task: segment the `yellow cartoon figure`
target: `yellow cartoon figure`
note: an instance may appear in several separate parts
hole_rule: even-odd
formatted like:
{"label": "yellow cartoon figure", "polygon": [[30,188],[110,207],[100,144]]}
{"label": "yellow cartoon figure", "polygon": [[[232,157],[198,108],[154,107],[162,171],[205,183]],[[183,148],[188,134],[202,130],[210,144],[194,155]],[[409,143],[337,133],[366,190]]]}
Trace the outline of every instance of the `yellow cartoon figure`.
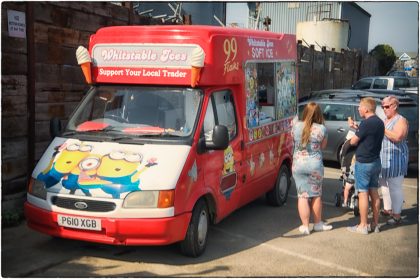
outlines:
{"label": "yellow cartoon figure", "polygon": [[89,189],[97,188],[104,184],[110,184],[111,182],[104,181],[97,177],[97,169],[99,168],[101,161],[101,155],[91,154],[78,163],[77,167],[74,168],[68,176],[63,179],[62,183],[64,188],[68,189],[73,194],[76,190],[80,189],[86,196],[91,196]]}
{"label": "yellow cartoon figure", "polygon": [[157,164],[155,158],[149,159],[147,164],[140,169],[143,160],[143,156],[138,153],[134,153],[118,151],[114,151],[102,158],[101,163],[97,171],[97,174],[100,179],[111,183],[104,184],[100,187],[103,191],[113,196],[113,198],[119,198],[121,193],[139,190],[140,181],[139,177],[142,172],[148,168]]}
{"label": "yellow cartoon figure", "polygon": [[234,168],[234,157],[233,150],[231,146],[228,146],[224,151],[224,162],[223,173],[224,175],[235,171]]}
{"label": "yellow cartoon figure", "polygon": [[70,144],[61,153],[57,158],[55,162],[55,168],[58,172],[63,173],[69,173],[78,165],[80,161],[87,157],[92,149],[92,146],[88,145],[80,144],[82,145],[74,144]]}
{"label": "yellow cartoon figure", "polygon": [[58,148],[58,152],[54,155],[46,169],[38,175],[37,179],[44,181],[47,188],[51,187],[58,183],[61,179],[67,176],[73,169],[77,167],[80,162],[89,155],[90,151],[92,150],[92,146],[83,144],[78,144],[74,143],[70,144],[65,143]]}

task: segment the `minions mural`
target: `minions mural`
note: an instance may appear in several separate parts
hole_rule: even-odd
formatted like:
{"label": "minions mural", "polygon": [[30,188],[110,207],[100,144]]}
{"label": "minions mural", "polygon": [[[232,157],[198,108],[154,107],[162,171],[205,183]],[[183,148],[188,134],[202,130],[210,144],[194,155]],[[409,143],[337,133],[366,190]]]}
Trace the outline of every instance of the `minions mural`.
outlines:
{"label": "minions mural", "polygon": [[224,160],[223,175],[225,175],[234,171],[234,157],[233,150],[231,146],[228,146],[224,151]]}
{"label": "minions mural", "polygon": [[45,183],[47,189],[57,184],[62,179],[71,173],[73,169],[77,167],[80,161],[87,157],[92,149],[92,146],[83,144],[74,144],[76,143],[69,144],[66,142],[61,145],[57,147],[55,152],[46,169],[39,174],[37,178]]}
{"label": "minions mural", "polygon": [[224,196],[225,196],[227,200],[230,199],[231,194],[236,184],[236,173],[234,167],[234,154],[233,150],[231,146],[228,146],[224,151],[224,164],[222,172],[221,187],[222,192]]}
{"label": "minions mural", "polygon": [[67,177],[63,178],[62,184],[64,188],[69,189],[71,194],[74,194],[76,190],[80,189],[86,196],[91,196],[89,189],[91,185],[100,185],[110,183],[106,181],[101,181],[101,179],[97,177],[96,173],[101,161],[101,155],[90,154],[90,155],[82,160],[71,172]]}
{"label": "minions mural", "polygon": [[74,143],[70,144],[65,143],[58,147],[51,160],[47,168],[36,177],[46,184],[46,188],[50,188],[61,181],[62,186],[73,194],[78,190],[82,191],[86,196],[91,196],[91,190],[95,189],[99,189],[115,198],[120,198],[120,194],[131,191],[140,190],[140,174],[147,169],[158,164],[155,158],[148,159],[147,164],[142,166],[143,156],[138,153],[119,151],[114,151],[106,155],[91,154],[93,147],[89,145],[79,144]]}
{"label": "minions mural", "polygon": [[143,158],[142,154],[119,152],[113,152],[101,158],[102,160],[97,172],[98,177],[102,180],[109,182],[100,186],[101,190],[113,196],[113,198],[119,198],[121,193],[139,190],[140,181],[139,177],[142,172],[151,167],[158,164],[154,158],[148,160],[148,163],[140,169]]}

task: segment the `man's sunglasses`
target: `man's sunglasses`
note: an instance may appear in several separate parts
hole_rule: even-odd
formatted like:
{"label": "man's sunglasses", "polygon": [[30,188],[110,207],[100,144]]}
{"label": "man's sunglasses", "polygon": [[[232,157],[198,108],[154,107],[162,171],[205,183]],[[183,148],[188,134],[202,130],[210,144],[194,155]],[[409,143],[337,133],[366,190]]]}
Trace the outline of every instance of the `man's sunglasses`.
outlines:
{"label": "man's sunglasses", "polygon": [[388,109],[392,106],[390,105],[382,105],[382,108],[384,109]]}

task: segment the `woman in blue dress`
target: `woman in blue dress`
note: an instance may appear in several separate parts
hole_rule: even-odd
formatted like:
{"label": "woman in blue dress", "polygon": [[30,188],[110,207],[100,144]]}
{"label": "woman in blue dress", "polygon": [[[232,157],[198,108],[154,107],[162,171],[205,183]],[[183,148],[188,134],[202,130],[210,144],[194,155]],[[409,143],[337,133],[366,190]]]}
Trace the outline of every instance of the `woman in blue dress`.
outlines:
{"label": "woman in blue dress", "polygon": [[321,200],[324,171],[321,149],[325,148],[327,141],[327,131],[324,125],[324,119],[320,106],[313,102],[309,102],[306,106],[303,112],[303,121],[298,121],[296,117],[293,122],[292,135],[294,143],[294,147],[292,173],[296,186],[298,198],[298,211],[302,224],[298,230],[303,234],[310,235],[309,224],[311,212],[313,212],[314,225],[313,229],[316,231],[324,231],[331,230],[333,226],[325,224],[322,220],[322,200]]}

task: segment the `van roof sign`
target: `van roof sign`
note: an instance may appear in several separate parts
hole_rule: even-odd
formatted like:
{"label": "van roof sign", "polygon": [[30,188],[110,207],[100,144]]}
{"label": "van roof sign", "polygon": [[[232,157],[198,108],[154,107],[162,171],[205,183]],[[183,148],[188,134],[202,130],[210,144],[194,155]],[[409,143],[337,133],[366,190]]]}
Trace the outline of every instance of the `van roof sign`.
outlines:
{"label": "van roof sign", "polygon": [[191,44],[123,44],[98,44],[93,47],[92,52],[93,63],[97,67],[126,67],[139,68],[148,67],[165,68],[170,67],[183,68],[187,68],[191,67],[191,61],[193,50],[199,45]]}
{"label": "van roof sign", "polygon": [[92,57],[92,79],[94,83],[179,85],[206,86],[220,84],[239,84],[244,76],[244,65],[248,62],[296,61],[296,39],[295,35],[256,30],[209,26],[170,26],[163,25],[161,26],[121,26],[105,27],[100,29],[90,37],[89,52]]}

